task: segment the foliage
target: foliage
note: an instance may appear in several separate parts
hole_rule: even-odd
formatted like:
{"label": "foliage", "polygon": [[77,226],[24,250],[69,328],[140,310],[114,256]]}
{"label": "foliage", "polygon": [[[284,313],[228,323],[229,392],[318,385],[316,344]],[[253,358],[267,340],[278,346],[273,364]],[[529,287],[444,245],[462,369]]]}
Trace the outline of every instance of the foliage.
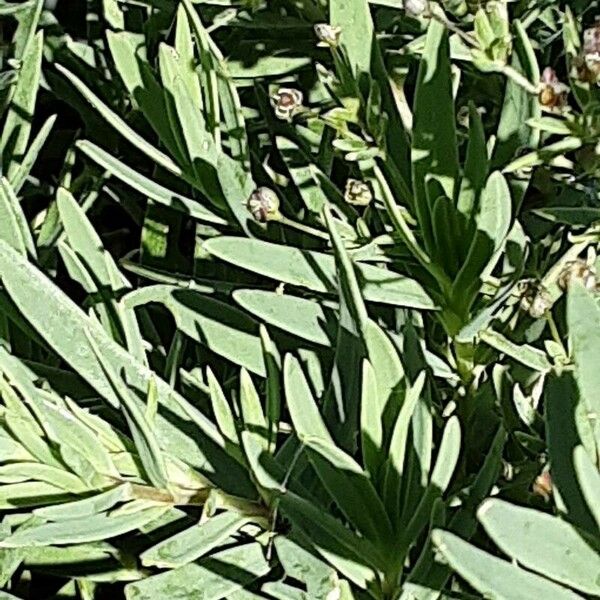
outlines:
{"label": "foliage", "polygon": [[0,581],[2,598],[252,599],[393,600],[452,598],[590,598],[600,596],[600,375],[600,309],[597,292],[600,30],[594,23],[597,1],[346,0],[94,0],[80,2],[1,2],[0,133]]}

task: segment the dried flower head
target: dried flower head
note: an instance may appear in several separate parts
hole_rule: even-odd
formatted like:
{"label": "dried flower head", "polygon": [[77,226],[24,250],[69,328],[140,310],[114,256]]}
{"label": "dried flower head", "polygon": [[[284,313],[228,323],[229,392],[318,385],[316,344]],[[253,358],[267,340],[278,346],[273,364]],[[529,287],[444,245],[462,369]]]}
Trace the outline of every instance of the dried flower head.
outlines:
{"label": "dried flower head", "polygon": [[560,110],[566,105],[568,88],[564,83],[560,82],[554,70],[550,67],[546,67],[543,72],[540,84],[541,90],[539,94],[539,100],[541,105],[546,108],[553,111]]}
{"label": "dried flower head", "polygon": [[319,40],[319,46],[324,47],[329,47],[334,48],[338,46],[341,33],[341,28],[332,26],[326,23],[314,24],[314,31]]}
{"label": "dried flower head", "polygon": [[373,195],[368,185],[362,181],[354,179],[348,179],[346,184],[344,197],[346,202],[349,204],[357,206],[367,206],[372,201]]}
{"label": "dried flower head", "polygon": [[577,260],[567,263],[560,275],[558,281],[560,288],[565,291],[569,288],[573,281],[578,280],[587,290],[596,290],[597,276],[596,271],[593,265],[589,265],[584,259],[578,259]]}
{"label": "dried flower head", "polygon": [[428,11],[429,5],[428,0],[404,0],[404,8],[407,15],[416,18],[424,15]]}
{"label": "dried flower head", "polygon": [[303,94],[298,90],[291,88],[281,88],[271,96],[271,103],[274,109],[275,115],[280,119],[290,121],[297,112],[302,108],[303,98]]}
{"label": "dried flower head", "polygon": [[276,193],[268,187],[258,187],[251,195],[248,199],[246,205],[248,209],[256,221],[263,223],[280,219],[281,215],[279,211],[280,202]]}
{"label": "dried flower head", "polygon": [[550,499],[552,494],[553,488],[553,484],[550,472],[546,467],[539,476],[535,480],[532,487],[532,490],[534,494],[543,498],[547,503]]}
{"label": "dried flower head", "polygon": [[521,299],[520,303],[521,309],[529,313],[530,316],[535,319],[541,318],[552,306],[552,298],[548,290],[539,282],[532,280],[526,280],[519,283],[521,295]]}

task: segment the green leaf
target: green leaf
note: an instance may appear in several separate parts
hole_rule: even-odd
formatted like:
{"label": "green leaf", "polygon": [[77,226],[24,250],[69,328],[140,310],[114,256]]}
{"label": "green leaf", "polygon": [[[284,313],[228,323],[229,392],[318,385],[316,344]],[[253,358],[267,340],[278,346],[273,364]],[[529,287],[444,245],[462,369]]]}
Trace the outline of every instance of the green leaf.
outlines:
{"label": "green leaf", "polygon": [[83,493],[87,490],[87,486],[76,476],[69,472],[59,468],[38,463],[19,462],[0,466],[0,482],[4,484],[19,483],[31,480],[49,483],[61,488],[68,493]]}
{"label": "green leaf", "polygon": [[261,439],[264,450],[268,450],[269,445],[268,432],[268,427],[263,408],[258,393],[250,376],[246,370],[242,369],[240,376],[240,405],[241,413],[245,429],[255,434],[259,440]]}
{"label": "green leaf", "polygon": [[[5,288],[26,318],[60,356],[67,362],[103,397],[116,408],[121,403],[93,351],[88,336],[92,336],[101,349],[103,356],[116,370],[123,369],[127,383],[143,397],[147,392],[149,379],[155,376],[160,406],[167,409],[184,423],[192,421],[193,425],[174,425],[159,412],[154,429],[162,448],[168,453],[203,470],[208,469],[216,480],[225,477],[240,494],[250,486],[247,476],[236,461],[226,455],[222,436],[211,422],[160,379],[109,338],[99,325],[91,319],[42,274],[0,239],[0,277]],[[218,473],[211,468],[213,461],[220,466]],[[46,300],[42,305],[38,301],[41,296]]]}
{"label": "green leaf", "polygon": [[158,543],[142,553],[140,558],[143,565],[174,569],[197,560],[206,555],[214,549],[228,542],[231,538],[249,519],[243,516],[230,512],[224,512],[211,518],[204,522],[184,530]]}
{"label": "green leaf", "polygon": [[8,180],[3,177],[0,180],[0,238],[9,244],[16,250],[22,254],[28,253],[35,258],[36,255],[35,245],[27,221],[20,204]]}
{"label": "green leaf", "polygon": [[[332,293],[337,292],[335,260],[329,255],[261,241],[234,237],[223,236],[206,241],[204,247],[209,253],[227,262],[273,279],[319,292]],[[415,281],[390,271],[368,265],[356,265],[357,275],[362,292],[367,300],[415,308],[432,309],[436,307],[420,285]]]}
{"label": "green leaf", "polygon": [[600,399],[598,392],[600,381],[600,371],[595,360],[600,350],[600,308],[591,292],[583,287],[578,281],[570,286],[567,303],[567,320],[569,328],[569,334],[572,342],[577,384],[581,394],[581,398],[587,414],[585,416],[594,435],[596,450],[594,461],[597,465],[600,455]]}
{"label": "green leaf", "polygon": [[577,446],[574,451],[574,464],[577,478],[581,488],[582,494],[586,501],[589,508],[593,515],[599,530],[600,528],[600,506],[597,500],[600,496],[600,475],[586,451],[582,446]]}
{"label": "green leaf", "polygon": [[288,491],[279,498],[280,505],[292,522],[301,529],[321,556],[349,579],[361,588],[365,588],[376,579],[376,566],[382,562],[382,558],[371,543],[348,530],[340,522],[325,511],[300,496]]}
{"label": "green leaf", "polygon": [[478,333],[481,340],[497,350],[509,356],[518,362],[537,371],[544,373],[548,372],[552,367],[545,352],[526,344],[517,344],[511,341],[501,334],[492,330],[488,329]]}
{"label": "green leaf", "polygon": [[452,293],[458,310],[465,313],[469,310],[473,301],[481,286],[481,280],[485,272],[491,270],[499,258],[502,247],[510,230],[513,213],[510,189],[506,180],[502,174],[497,171],[491,174],[482,193],[475,219],[476,231],[467,256],[452,286]]}
{"label": "green leaf", "polygon": [[441,185],[446,196],[453,199],[459,171],[456,137],[454,103],[451,86],[451,77],[447,28],[435,19],[431,19],[429,26],[425,46],[419,70],[413,110],[414,117],[412,147],[412,167],[416,206],[419,223],[424,235],[426,249],[430,251],[434,248],[431,226],[433,206],[431,202],[436,199],[428,199],[426,188],[426,177],[434,177]]}
{"label": "green leaf", "polygon": [[266,407],[265,411],[269,429],[268,433],[269,443],[269,451],[273,454],[277,444],[277,440],[280,424],[282,397],[282,362],[278,349],[271,339],[267,330],[263,325],[260,326],[260,333],[267,373],[266,390]]}
{"label": "green leaf", "polygon": [[69,497],[64,490],[57,486],[44,482],[31,482],[8,484],[0,486],[0,508],[4,510],[13,510],[17,509],[22,511],[24,508],[63,502]]}
{"label": "green leaf", "polygon": [[242,289],[233,293],[234,300],[246,310],[263,321],[293,335],[316,344],[331,347],[336,333],[336,316],[334,311],[317,302],[295,296],[260,290]]}
{"label": "green leaf", "polygon": [[317,437],[333,445],[333,441],[320,413],[319,409],[313,398],[311,390],[298,360],[288,353],[284,360],[284,383],[286,400],[294,428],[298,436],[306,436]]}
{"label": "green leaf", "polygon": [[225,221],[203,206],[197,201],[174,192],[151,180],[127,166],[115,157],[89,141],[77,141],[77,147],[111,174],[149,198],[160,204],[164,205],[202,221],[217,224],[224,224]]}
{"label": "green leaf", "polygon": [[48,438],[60,446],[69,446],[87,459],[96,470],[98,474],[109,477],[118,478],[119,473],[114,465],[108,452],[104,447],[94,431],[74,418],[73,414],[47,401],[42,403],[38,412],[38,417],[47,433]]}
{"label": "green leaf", "polygon": [[217,553],[203,559],[197,563],[192,562],[179,568],[126,585],[125,591],[127,600],[156,600],[176,597],[182,600],[217,600],[234,597],[234,593],[253,581],[267,574],[270,568],[263,555],[261,546],[256,543],[240,545]]}
{"label": "green leaf", "polygon": [[390,543],[391,526],[382,502],[368,477],[357,463],[347,454],[332,444],[319,438],[301,435],[300,439],[305,445],[309,458],[322,482],[329,493],[353,527],[380,549],[384,548]]}
{"label": "green leaf", "polygon": [[11,180],[20,166],[28,146],[41,72],[42,54],[44,39],[41,31],[30,39],[24,54],[16,86],[0,139],[0,154],[3,160],[3,173]]}
{"label": "green leaf", "polygon": [[343,0],[330,0],[329,8],[331,25],[342,30],[341,42],[347,54],[349,63],[356,76],[360,73],[370,73],[371,67],[374,40],[374,29],[367,0],[354,0],[350,2]]}
{"label": "green leaf", "polygon": [[520,507],[498,499],[489,499],[481,505],[478,511],[478,518],[488,534],[503,552],[524,567],[585,593],[599,596],[600,553],[593,549],[573,526],[557,517],[532,509]]}
{"label": "green leaf", "polygon": [[91,542],[104,540],[136,530],[156,519],[169,510],[169,506],[153,506],[113,515],[104,513],[55,522],[42,524],[24,529],[20,529],[0,542],[0,547],[9,548],[46,546],[58,544],[67,544]]}
{"label": "green leaf", "polygon": [[187,88],[191,98],[198,111],[202,110],[202,96],[199,79],[194,67],[195,62],[194,47],[190,25],[186,10],[182,4],[178,6],[175,35],[175,43],[176,57],[179,67],[178,73]]}
{"label": "green leaf", "polygon": [[378,396],[377,382],[373,368],[366,359],[363,363],[360,422],[362,458],[366,469],[372,478],[376,477],[385,456],[383,445],[382,404]]}
{"label": "green leaf", "polygon": [[327,595],[333,592],[338,587],[338,578],[335,570],[308,551],[295,539],[279,534],[274,540],[274,545],[279,559],[287,576],[302,582],[306,585],[309,596],[315,599],[325,600]]}
{"label": "green leaf", "polygon": [[117,504],[131,499],[132,495],[131,484],[122,484],[104,492],[82,499],[64,503],[54,506],[47,506],[33,510],[33,513],[49,521],[61,521],[86,517],[105,512],[111,509]]}
{"label": "green leaf", "polygon": [[258,323],[238,309],[190,289],[186,290],[175,286],[158,285],[140,289],[128,294],[124,300],[125,306],[134,307],[149,303],[161,303],[172,313],[178,328],[192,339],[207,346],[210,350],[247,369],[252,372],[264,377],[265,368]]}
{"label": "green leaf", "polygon": [[[109,362],[105,360],[99,348],[91,335],[89,341],[95,354],[121,403],[122,409],[126,418],[139,457],[149,481],[156,487],[160,489],[166,488],[168,484],[168,478],[165,461],[161,448],[152,427],[140,406],[137,398],[121,378],[121,372],[115,372]],[[154,380],[150,378],[148,384],[148,390],[147,395],[154,394],[157,389]]]}
{"label": "green leaf", "polygon": [[435,530],[432,534],[433,542],[446,561],[480,593],[498,600],[529,600],[533,598],[551,598],[555,600],[582,600],[580,596],[569,590],[534,574],[524,570],[513,564],[495,557],[475,547],[453,534],[445,531]]}
{"label": "green leaf", "polygon": [[9,181],[15,192],[19,192],[29,176],[32,169],[44,145],[47,140],[56,121],[57,115],[51,115],[44,123],[29,146],[25,154],[18,165],[11,175]]}
{"label": "green leaf", "polygon": [[229,404],[218,381],[209,367],[207,370],[207,380],[209,387],[210,397],[214,416],[221,432],[226,441],[232,445],[231,451],[237,456],[241,456],[238,451],[239,441],[235,419],[233,413]]}
{"label": "green leaf", "polygon": [[[529,119],[541,116],[541,107],[537,97],[522,87],[512,79],[507,79],[503,105],[497,132],[497,139],[492,160],[492,167],[497,168],[503,167],[523,148],[536,148],[539,141],[539,131],[531,128],[527,123]],[[515,32],[515,50],[512,54],[511,65],[516,71],[524,73],[528,81],[534,85],[538,85],[540,78],[539,66],[526,29],[519,19],[514,19],[513,24]]]}
{"label": "green leaf", "polygon": [[116,290],[131,286],[121,274],[113,259],[104,249],[102,241],[90,222],[86,214],[76,201],[72,194],[62,187],[57,192],[57,204],[60,216],[69,244],[73,250],[93,275],[97,285],[113,288],[112,282],[116,279],[120,280]]}
{"label": "green leaf", "polygon": [[86,86],[84,82],[61,65],[55,64],[57,70],[66,77],[108,124],[113,127],[132,144],[154,161],[168,171],[177,176],[181,176],[182,172],[180,168],[173,160],[149,143],[126,123],[126,122],[113,111],[96,95]]}
{"label": "green leaf", "polygon": [[481,116],[474,104],[469,105],[469,138],[463,176],[461,183],[457,208],[467,219],[471,219],[475,214],[480,194],[484,188],[488,175],[489,167],[488,154],[483,124]]}

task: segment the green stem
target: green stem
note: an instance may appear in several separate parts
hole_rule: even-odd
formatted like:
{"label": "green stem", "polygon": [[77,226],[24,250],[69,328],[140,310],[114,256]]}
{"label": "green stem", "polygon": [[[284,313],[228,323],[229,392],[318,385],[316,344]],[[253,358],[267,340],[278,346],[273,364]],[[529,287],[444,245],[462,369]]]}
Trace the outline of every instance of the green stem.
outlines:
{"label": "green stem", "polygon": [[292,220],[282,215],[277,221],[284,225],[295,229],[302,232],[325,240],[329,240],[329,236],[327,233],[306,225]]}

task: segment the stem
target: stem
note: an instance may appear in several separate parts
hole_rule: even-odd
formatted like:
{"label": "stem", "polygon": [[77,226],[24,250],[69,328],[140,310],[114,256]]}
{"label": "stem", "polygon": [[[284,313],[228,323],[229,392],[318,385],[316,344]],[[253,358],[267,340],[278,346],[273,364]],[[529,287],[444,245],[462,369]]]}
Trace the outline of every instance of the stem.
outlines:
{"label": "stem", "polygon": [[302,232],[325,240],[329,240],[329,234],[306,225],[289,219],[282,215],[277,221],[287,226],[295,229]]}
{"label": "stem", "polygon": [[532,94],[537,95],[539,92],[538,86],[533,84],[523,75],[511,66],[509,65],[504,65],[498,70],[507,77],[511,79],[518,85],[524,89],[528,92]]}
{"label": "stem", "polygon": [[552,336],[554,341],[558,344],[562,351],[564,356],[567,358],[568,354],[561,339],[559,331],[554,318],[550,310],[546,312],[546,317],[550,330]]}

